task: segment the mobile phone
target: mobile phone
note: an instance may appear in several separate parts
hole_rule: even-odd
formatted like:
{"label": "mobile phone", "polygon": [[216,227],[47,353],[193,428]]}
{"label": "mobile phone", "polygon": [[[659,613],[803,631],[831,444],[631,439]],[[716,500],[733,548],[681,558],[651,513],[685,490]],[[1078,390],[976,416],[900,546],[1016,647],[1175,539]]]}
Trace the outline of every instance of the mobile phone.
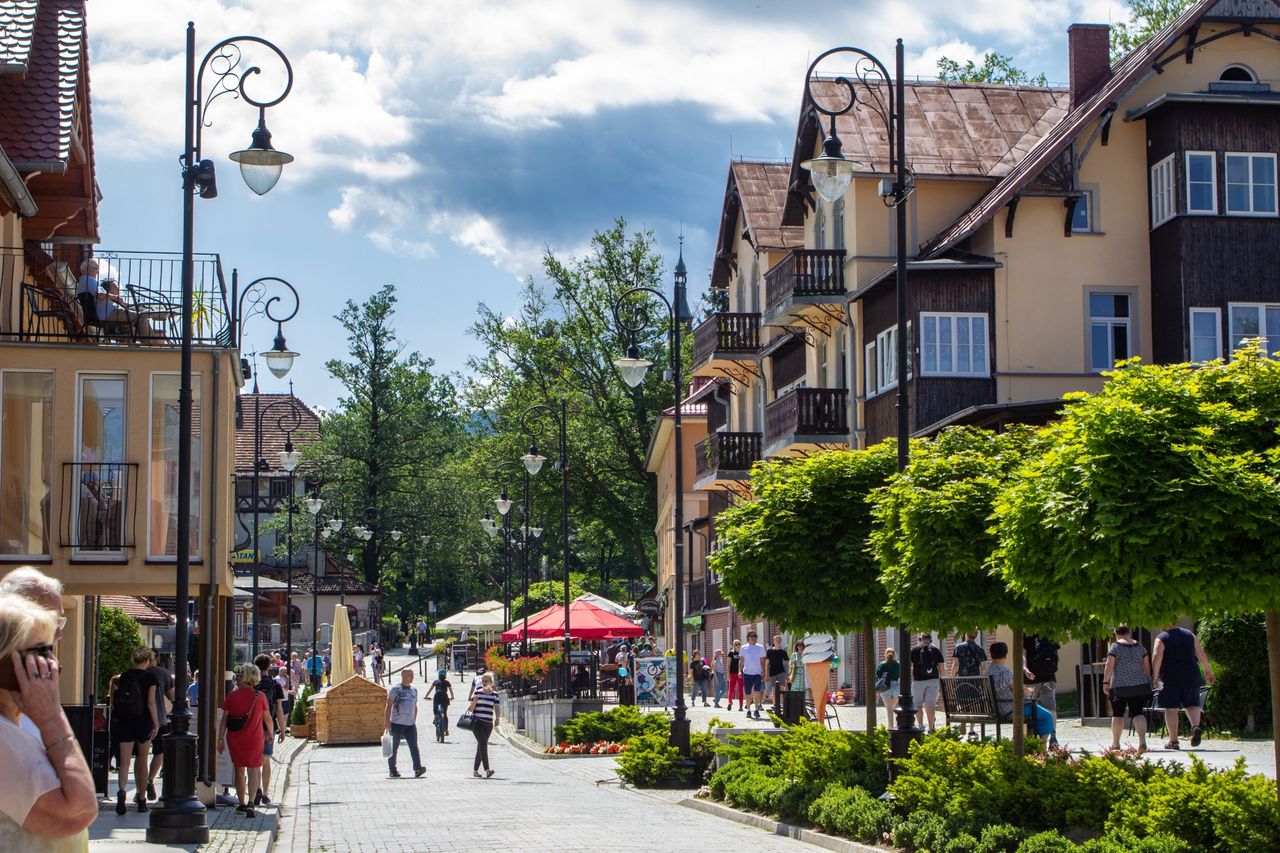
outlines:
{"label": "mobile phone", "polygon": [[18,691],[19,687],[11,656],[0,659],[0,689]]}

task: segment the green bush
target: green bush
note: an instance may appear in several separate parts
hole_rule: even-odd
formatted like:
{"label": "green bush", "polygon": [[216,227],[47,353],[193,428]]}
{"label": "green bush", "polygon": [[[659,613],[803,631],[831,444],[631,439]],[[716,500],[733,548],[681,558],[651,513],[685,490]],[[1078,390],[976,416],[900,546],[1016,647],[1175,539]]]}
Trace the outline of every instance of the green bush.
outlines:
{"label": "green bush", "polygon": [[984,828],[974,849],[976,853],[1016,853],[1019,846],[1026,836],[1024,831],[1011,824],[993,824]]}
{"label": "green bush", "polygon": [[314,692],[309,684],[303,686],[295,700],[291,711],[289,721],[291,725],[304,725],[307,721],[307,717],[311,704],[311,698]]}
{"label": "green bush", "polygon": [[693,764],[692,772],[687,779],[688,783],[695,786],[700,786],[706,780],[719,746],[719,741],[715,736],[709,733],[696,733],[691,733],[690,744],[690,757]]}
{"label": "green bush", "polygon": [[1079,845],[1077,849],[1081,853],[1186,853],[1192,849],[1190,845],[1170,835],[1164,834],[1153,835],[1140,838],[1128,829],[1116,829],[1099,838],[1087,841]]}
{"label": "green bush", "polygon": [[846,785],[865,788],[875,794],[882,793],[887,783],[887,763],[885,757],[888,744],[888,734],[882,728],[871,734],[829,730],[824,726],[813,723],[802,723],[791,728],[782,736],[783,748],[775,763],[779,772],[796,782],[840,782]]}
{"label": "green bush", "polygon": [[105,701],[109,681],[112,676],[121,674],[133,666],[132,656],[135,649],[143,644],[140,624],[121,609],[113,607],[101,607],[99,619],[98,695]]}
{"label": "green bush", "polygon": [[1205,715],[1207,724],[1214,730],[1235,732],[1269,730],[1272,724],[1265,622],[1262,613],[1206,618],[1199,623],[1199,635],[1206,652],[1214,662],[1217,681],[1206,700]]}
{"label": "green bush", "polygon": [[896,824],[892,832],[892,840],[895,845],[913,853],[948,853],[949,839],[953,833],[948,829],[946,821],[938,814],[919,811],[907,813],[906,818]]}
{"label": "green bush", "polygon": [[626,741],[626,749],[617,756],[618,775],[626,782],[637,787],[656,787],[667,779],[675,776],[680,757],[678,750],[668,744],[666,733],[638,735]]}
{"label": "green bush", "polygon": [[711,775],[708,785],[711,796],[715,799],[723,801],[726,797],[726,785],[741,776],[757,774],[763,775],[763,771],[760,765],[745,761],[730,761]]}
{"label": "green bush", "polygon": [[1031,836],[1022,842],[1017,849],[1017,853],[1071,853],[1077,849],[1075,844],[1055,830],[1049,830]]}
{"label": "green bush", "polygon": [[821,783],[810,782],[806,783],[793,783],[780,792],[775,801],[772,813],[784,822],[808,825],[811,806],[823,791],[825,786]]}
{"label": "green bush", "polygon": [[783,754],[786,744],[783,736],[772,735],[756,731],[727,736],[726,742],[718,747],[718,752],[727,757],[730,762],[740,761],[765,767],[773,766]]}
{"label": "green bush", "polygon": [[852,838],[871,843],[879,843],[883,838],[884,834],[892,830],[892,813],[887,804],[872,796],[864,789],[850,787],[833,781],[826,786],[812,804],[807,817],[825,832]]}
{"label": "green bush", "polygon": [[669,722],[663,714],[645,714],[634,706],[620,706],[607,712],[590,712],[576,715],[554,729],[557,743],[567,742],[571,744],[594,743],[598,741],[624,742],[633,737],[645,734],[661,734],[669,731]]}

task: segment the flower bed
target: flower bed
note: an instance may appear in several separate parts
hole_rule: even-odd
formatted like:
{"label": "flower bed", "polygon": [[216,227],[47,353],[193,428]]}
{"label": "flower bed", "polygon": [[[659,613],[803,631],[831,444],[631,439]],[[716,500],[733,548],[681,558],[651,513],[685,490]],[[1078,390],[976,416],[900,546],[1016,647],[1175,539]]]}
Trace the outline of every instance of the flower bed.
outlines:
{"label": "flower bed", "polygon": [[502,655],[500,645],[488,648],[485,659],[485,665],[487,670],[503,677],[520,677],[539,682],[551,671],[561,665],[563,658],[562,653],[552,652],[539,655],[508,659]]}
{"label": "flower bed", "polygon": [[616,755],[623,752],[626,748],[625,744],[603,740],[592,743],[586,743],[572,744],[566,741],[545,748],[545,752],[549,754],[574,755]]}
{"label": "flower bed", "polygon": [[[969,744],[947,731],[924,739],[900,765],[897,779],[890,785],[883,767],[888,735],[834,731],[803,723],[774,738],[755,733],[733,736],[731,745],[720,748],[731,760],[711,776],[707,794],[728,804],[861,841],[935,853],[1167,853],[1178,851],[1272,851],[1280,849],[1280,810],[1272,780],[1246,774],[1242,763],[1229,770],[1211,770],[1193,757],[1191,766],[1147,761],[1132,753],[1100,755],[1072,754],[1058,748],[1040,752],[1038,742],[1028,739],[1036,753],[1017,759],[1009,744]],[[887,790],[894,796],[892,805],[878,798]]]}

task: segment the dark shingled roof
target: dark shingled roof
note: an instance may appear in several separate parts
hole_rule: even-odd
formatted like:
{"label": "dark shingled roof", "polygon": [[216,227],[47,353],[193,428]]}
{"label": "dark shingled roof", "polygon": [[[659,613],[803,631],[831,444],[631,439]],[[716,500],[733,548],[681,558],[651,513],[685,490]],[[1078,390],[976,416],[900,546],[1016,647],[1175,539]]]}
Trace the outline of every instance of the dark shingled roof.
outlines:
{"label": "dark shingled roof", "polygon": [[26,35],[32,3],[15,0],[0,0],[0,26],[5,26],[5,35],[0,38],[0,55],[7,63],[0,71],[0,89],[0,145],[19,169],[32,169],[70,160],[72,146],[78,131],[87,133],[88,116],[76,116],[76,95],[84,65],[85,37],[85,0],[44,0],[40,2],[33,29]]}
{"label": "dark shingled roof", "polygon": [[[285,449],[286,432],[280,428],[281,415],[286,415],[285,426],[290,424],[287,414],[287,405],[278,405],[268,413],[267,407],[279,401],[292,399],[288,393],[241,393],[237,399],[237,416],[235,468],[238,475],[251,476],[253,471],[255,402],[259,405],[262,413],[261,443],[262,457],[271,466],[260,475],[284,474],[278,463],[278,454]],[[320,429],[320,419],[309,407],[296,398],[292,398],[301,422],[293,433],[293,447],[299,451],[318,440]]]}
{"label": "dark shingled roof", "polygon": [[745,225],[745,236],[757,251],[783,251],[803,246],[803,227],[781,225],[782,212],[786,201],[790,165],[784,163],[735,160],[730,165],[717,244],[717,252],[710,285],[720,287],[727,286],[737,241],[737,214],[741,210]]}
{"label": "dark shingled roof", "polygon": [[1060,155],[1075,137],[1113,105],[1123,100],[1153,71],[1153,65],[1202,18],[1225,19],[1238,15],[1274,18],[1279,4],[1274,0],[1199,0],[1163,30],[1129,53],[1115,65],[1112,76],[1095,94],[1081,103],[1049,132],[1038,143],[998,184],[952,224],[921,246],[920,257],[927,258],[937,256],[967,237],[993,217]]}
{"label": "dark shingled roof", "polygon": [[[905,83],[907,163],[917,175],[996,179],[1008,174],[1067,113],[1070,92],[1062,88],[1005,86],[992,84],[963,84],[932,81]],[[845,157],[860,164],[864,172],[881,173],[889,172],[888,134],[883,118],[869,107],[861,107],[837,118],[836,126]],[[824,116],[820,123],[808,100],[802,108],[790,176],[790,188],[782,223],[799,225],[803,222],[805,203],[811,188],[809,173],[798,164],[810,158],[818,141],[827,133],[830,119]],[[818,102],[832,108],[848,101],[848,90],[833,79],[814,78],[811,88]],[[885,103],[886,85],[858,83],[861,101]]]}

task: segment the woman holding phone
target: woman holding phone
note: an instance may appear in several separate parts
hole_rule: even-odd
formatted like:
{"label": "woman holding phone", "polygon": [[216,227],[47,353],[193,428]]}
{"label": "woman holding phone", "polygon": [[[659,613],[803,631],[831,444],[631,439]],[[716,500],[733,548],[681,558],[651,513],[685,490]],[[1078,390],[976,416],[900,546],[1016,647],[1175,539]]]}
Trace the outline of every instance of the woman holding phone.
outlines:
{"label": "woman holding phone", "polygon": [[[14,594],[0,594],[0,766],[6,769],[0,776],[0,849],[58,853],[87,850],[87,826],[97,817],[97,801],[90,771],[60,704],[58,662],[52,655],[58,616]],[[38,727],[38,737],[20,727],[18,721],[23,714]]]}

